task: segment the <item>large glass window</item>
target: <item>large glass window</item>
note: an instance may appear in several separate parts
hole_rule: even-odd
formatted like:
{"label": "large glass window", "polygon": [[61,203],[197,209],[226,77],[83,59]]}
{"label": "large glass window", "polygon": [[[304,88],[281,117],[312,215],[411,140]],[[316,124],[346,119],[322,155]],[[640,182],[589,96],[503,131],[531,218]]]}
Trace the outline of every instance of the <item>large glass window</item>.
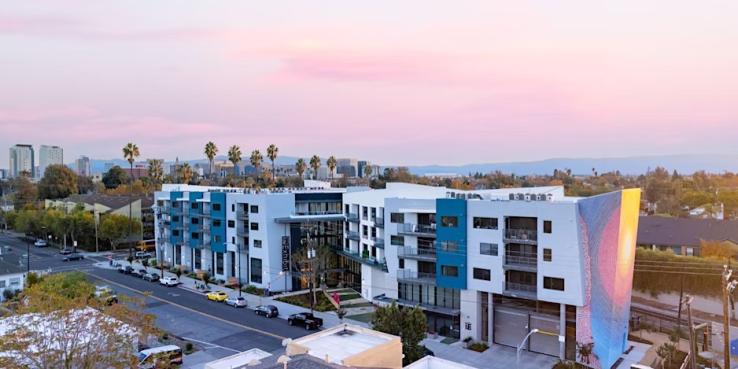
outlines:
{"label": "large glass window", "polygon": [[543,231],[548,234],[552,233],[552,221],[548,220],[545,220],[543,226]]}
{"label": "large glass window", "polygon": [[254,239],[253,242],[253,247],[256,248],[262,248],[262,241],[260,240]]}
{"label": "large glass window", "polygon": [[458,217],[454,216],[441,216],[441,225],[444,227],[454,228],[458,226]]}
{"label": "large glass window", "polygon": [[480,243],[480,253],[481,255],[485,255],[498,256],[498,244],[488,243]]}
{"label": "large glass window", "polygon": [[564,283],[564,278],[546,277],[544,275],[543,282],[543,288],[553,290],[564,291],[565,288]]}
{"label": "large glass window", "polygon": [[458,268],[459,267],[455,266],[442,265],[441,267],[441,271],[443,276],[454,277],[458,277],[459,273]]}
{"label": "large glass window", "polygon": [[216,252],[216,274],[223,274],[224,270],[224,254],[219,252]]}
{"label": "large glass window", "polygon": [[498,229],[498,220],[497,218],[487,217],[474,217],[473,220],[473,227],[479,229]]}
{"label": "large glass window", "polygon": [[543,260],[547,262],[553,261],[552,260],[552,250],[549,248],[544,248],[543,251]]}
{"label": "large glass window", "polygon": [[473,278],[475,279],[489,281],[491,280],[491,273],[489,269],[475,268],[473,268]]}
{"label": "large glass window", "polygon": [[391,245],[400,246],[404,246],[404,236],[392,235],[391,238]]}
{"label": "large glass window", "polygon": [[390,216],[390,222],[393,223],[404,223],[404,213],[391,213]]}
{"label": "large glass window", "polygon": [[262,283],[262,260],[257,258],[251,258],[250,261],[250,278],[251,282],[256,283]]}
{"label": "large glass window", "polygon": [[251,205],[250,208],[250,213],[258,213],[259,211],[259,207],[256,205]]}
{"label": "large glass window", "polygon": [[458,251],[458,245],[456,242],[448,241],[442,241],[441,243],[440,241],[441,250],[444,251],[450,252],[454,252]]}

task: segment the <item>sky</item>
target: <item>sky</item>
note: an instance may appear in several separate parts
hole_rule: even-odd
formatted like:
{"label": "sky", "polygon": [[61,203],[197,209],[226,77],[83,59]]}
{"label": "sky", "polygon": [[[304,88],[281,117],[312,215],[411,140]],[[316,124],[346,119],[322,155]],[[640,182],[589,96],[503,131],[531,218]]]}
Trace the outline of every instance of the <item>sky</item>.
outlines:
{"label": "sky", "polygon": [[126,142],[136,142],[143,158],[201,159],[204,144],[212,139],[224,154],[230,145],[238,144],[244,153],[276,143],[282,155],[355,157],[381,164],[453,164],[536,160],[555,157],[604,157],[695,153],[738,153],[738,5],[737,1],[633,0],[605,1],[392,0],[228,1],[173,0],[109,1],[23,1],[6,1],[0,9],[0,169],[8,165],[8,147],[16,143],[55,144],[64,147],[66,163],[82,154],[101,159],[118,158]]}

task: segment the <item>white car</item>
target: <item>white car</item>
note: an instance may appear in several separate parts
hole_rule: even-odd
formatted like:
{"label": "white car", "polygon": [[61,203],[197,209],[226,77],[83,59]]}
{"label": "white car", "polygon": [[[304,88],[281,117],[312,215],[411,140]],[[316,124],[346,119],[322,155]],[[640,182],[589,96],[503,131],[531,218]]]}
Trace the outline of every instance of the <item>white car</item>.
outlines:
{"label": "white car", "polygon": [[245,298],[243,297],[230,297],[225,300],[226,304],[237,308],[240,307],[245,307],[247,306],[247,302]]}
{"label": "white car", "polygon": [[37,239],[34,244],[34,246],[39,247],[45,247],[47,246],[47,242],[45,240],[41,239]]}
{"label": "white car", "polygon": [[161,278],[159,282],[160,282],[161,285],[170,286],[176,286],[180,283],[177,277],[163,277],[165,278]]}

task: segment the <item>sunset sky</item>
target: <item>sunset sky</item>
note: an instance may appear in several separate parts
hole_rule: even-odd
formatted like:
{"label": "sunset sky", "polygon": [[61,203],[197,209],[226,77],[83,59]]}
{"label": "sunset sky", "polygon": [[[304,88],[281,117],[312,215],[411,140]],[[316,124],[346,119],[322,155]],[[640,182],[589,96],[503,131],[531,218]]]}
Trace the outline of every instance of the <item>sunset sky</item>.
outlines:
{"label": "sunset sky", "polygon": [[611,1],[396,1],[303,0],[299,1],[23,1],[5,1],[0,10],[0,169],[8,166],[8,147],[16,143],[62,145],[67,163],[82,154],[97,158],[117,158],[126,141],[137,142],[143,157],[201,159],[204,142],[214,140],[224,154],[228,145],[239,144],[244,153],[276,143],[282,155],[357,157],[382,164],[451,164],[534,160],[555,157],[599,157],[689,153],[738,153],[738,1],[627,0]]}

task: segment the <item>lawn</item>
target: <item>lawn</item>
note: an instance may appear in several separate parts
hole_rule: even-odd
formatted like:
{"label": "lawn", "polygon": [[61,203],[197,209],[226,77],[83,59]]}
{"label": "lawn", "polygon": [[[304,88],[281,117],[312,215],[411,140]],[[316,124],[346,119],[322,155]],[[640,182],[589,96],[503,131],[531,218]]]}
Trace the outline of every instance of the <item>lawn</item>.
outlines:
{"label": "lawn", "polygon": [[345,317],[348,319],[359,321],[365,323],[371,323],[374,317],[374,313],[372,311],[371,313],[367,313],[354,315]]}
{"label": "lawn", "polygon": [[[310,308],[312,297],[310,293],[303,293],[303,294],[287,296],[278,298],[275,300],[307,308]],[[316,294],[317,300],[317,305],[313,308],[317,311],[325,312],[326,311],[335,311],[335,307],[333,305],[323,293],[317,290]]]}

